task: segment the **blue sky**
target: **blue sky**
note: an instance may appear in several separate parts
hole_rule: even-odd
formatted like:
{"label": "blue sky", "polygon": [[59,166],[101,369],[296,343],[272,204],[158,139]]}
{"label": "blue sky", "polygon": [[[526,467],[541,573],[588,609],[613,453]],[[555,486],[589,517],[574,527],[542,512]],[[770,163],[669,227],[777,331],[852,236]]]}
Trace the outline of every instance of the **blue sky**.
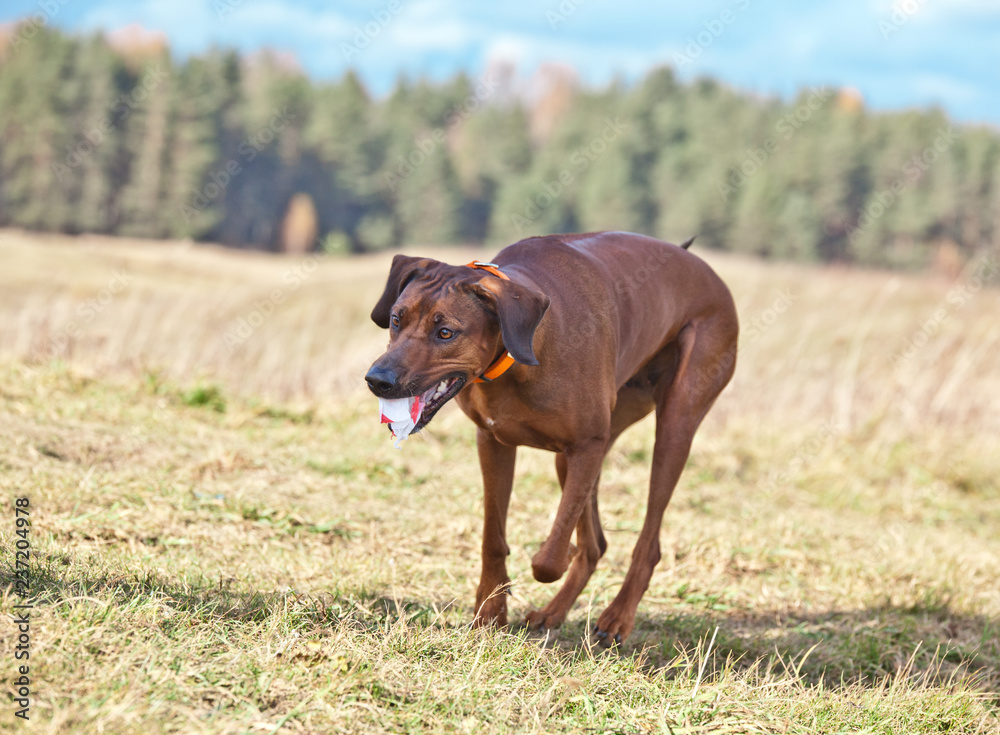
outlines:
{"label": "blue sky", "polygon": [[252,51],[265,46],[294,53],[302,67],[316,79],[336,78],[354,66],[375,95],[385,94],[399,72],[441,80],[463,69],[475,77],[493,60],[511,61],[525,77],[542,62],[565,62],[576,68],[582,82],[599,87],[617,76],[634,81],[655,65],[673,64],[683,79],[708,73],[744,91],[787,96],[806,86],[831,85],[857,88],[872,109],[941,105],[958,121],[1000,124],[1000,0],[823,0],[805,3],[788,0],[725,0],[694,3],[615,0],[513,0],[504,3],[460,2],[453,0],[385,0],[380,2],[295,0],[7,0],[0,11],[0,22],[58,7],[46,22],[69,31],[113,30],[133,23],[165,33],[176,55],[199,53],[214,45]]}

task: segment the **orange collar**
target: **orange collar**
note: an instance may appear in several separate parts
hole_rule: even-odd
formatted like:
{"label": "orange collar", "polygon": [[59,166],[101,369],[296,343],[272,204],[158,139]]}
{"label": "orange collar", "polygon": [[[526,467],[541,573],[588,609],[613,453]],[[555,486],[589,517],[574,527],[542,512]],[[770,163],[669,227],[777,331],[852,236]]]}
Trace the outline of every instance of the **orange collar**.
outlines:
{"label": "orange collar", "polygon": [[[482,375],[471,382],[478,383],[491,382],[506,372],[509,368],[515,364],[515,360],[509,352],[505,351],[503,355],[487,368]],[[510,280],[508,276],[502,272],[496,264],[474,261],[466,265],[471,268],[484,270],[497,277],[503,280]]]}

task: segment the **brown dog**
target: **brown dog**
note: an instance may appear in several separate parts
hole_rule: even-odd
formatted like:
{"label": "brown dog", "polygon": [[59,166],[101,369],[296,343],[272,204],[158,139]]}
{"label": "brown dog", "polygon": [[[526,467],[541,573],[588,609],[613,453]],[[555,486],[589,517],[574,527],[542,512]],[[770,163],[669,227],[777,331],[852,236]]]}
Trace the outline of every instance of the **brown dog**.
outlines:
{"label": "brown dog", "polygon": [[563,586],[548,605],[527,615],[526,624],[536,629],[559,627],[607,548],[598,517],[597,488],[604,456],[623,430],[656,409],[656,434],[646,517],[621,591],[599,618],[594,633],[605,646],[623,640],[633,628],[637,607],[660,557],[659,535],[662,517],[686,461],[695,431],[734,371],[739,322],[729,290],[707,264],[681,247],[631,233],[608,232],[529,238],[503,249],[492,264],[448,265],[433,259],[395,256],[385,290],[370,316],[380,327],[391,329],[388,350],[372,366],[365,379],[377,397],[398,398],[421,395],[426,406],[416,428],[421,429],[452,396],[478,427],[477,442],[485,493],[482,571],[476,602],[475,624],[506,624],[506,517],[513,480],[516,446],[525,445],[554,451],[562,495],[551,533],[531,561],[536,580],[552,583],[569,571]]}

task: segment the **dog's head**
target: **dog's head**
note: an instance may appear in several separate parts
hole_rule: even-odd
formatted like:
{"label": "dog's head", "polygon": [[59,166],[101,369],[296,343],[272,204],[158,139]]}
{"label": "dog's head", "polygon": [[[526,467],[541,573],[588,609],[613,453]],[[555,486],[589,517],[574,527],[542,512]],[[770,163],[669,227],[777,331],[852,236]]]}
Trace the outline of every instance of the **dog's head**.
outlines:
{"label": "dog's head", "polygon": [[425,408],[415,431],[426,425],[441,406],[453,397],[470,381],[478,377],[505,348],[517,362],[528,365],[539,364],[533,349],[534,334],[549,304],[548,297],[532,289],[467,266],[452,266],[433,259],[396,255],[393,261],[384,292],[371,313],[372,321],[390,331],[388,350],[372,365],[365,378],[372,392],[381,398],[402,398],[420,395]]}

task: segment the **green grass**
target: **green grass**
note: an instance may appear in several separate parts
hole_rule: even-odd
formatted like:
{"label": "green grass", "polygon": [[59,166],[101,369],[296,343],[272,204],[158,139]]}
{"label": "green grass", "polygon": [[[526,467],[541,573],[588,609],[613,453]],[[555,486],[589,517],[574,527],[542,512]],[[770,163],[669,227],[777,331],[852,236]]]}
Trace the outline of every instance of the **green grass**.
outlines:
{"label": "green grass", "polygon": [[[5,497],[30,496],[37,617],[32,626],[32,663],[36,686],[31,729],[38,732],[597,732],[601,733],[860,732],[994,732],[1000,729],[997,570],[998,502],[950,488],[922,501],[919,481],[899,498],[908,513],[887,506],[878,488],[859,481],[852,502],[835,504],[809,472],[795,475],[802,487],[749,493],[773,459],[795,451],[775,441],[737,481],[711,446],[695,450],[688,473],[700,478],[668,511],[665,556],[641,607],[636,633],[619,652],[592,648],[584,631],[621,582],[638,521],[648,438],[636,431],[610,459],[604,507],[612,548],[556,641],[518,632],[469,630],[477,568],[479,495],[471,428],[454,410],[440,417],[438,430],[395,451],[366,401],[347,401],[304,422],[236,398],[221,413],[134,382],[81,379],[63,369],[30,371],[9,364],[2,373],[1,427],[16,440],[0,448]],[[511,520],[514,615],[544,601],[549,591],[530,580],[530,554],[541,540],[557,491],[544,453],[524,452]],[[979,540],[958,541],[975,516]],[[5,550],[13,540],[9,522],[0,532]],[[16,729],[7,712],[0,727]],[[939,519],[945,509],[957,528]]]}
{"label": "green grass", "polygon": [[218,386],[212,385],[196,385],[196,386],[182,393],[181,398],[184,404],[193,407],[204,407],[222,413],[226,411],[226,402],[221,390]]}

